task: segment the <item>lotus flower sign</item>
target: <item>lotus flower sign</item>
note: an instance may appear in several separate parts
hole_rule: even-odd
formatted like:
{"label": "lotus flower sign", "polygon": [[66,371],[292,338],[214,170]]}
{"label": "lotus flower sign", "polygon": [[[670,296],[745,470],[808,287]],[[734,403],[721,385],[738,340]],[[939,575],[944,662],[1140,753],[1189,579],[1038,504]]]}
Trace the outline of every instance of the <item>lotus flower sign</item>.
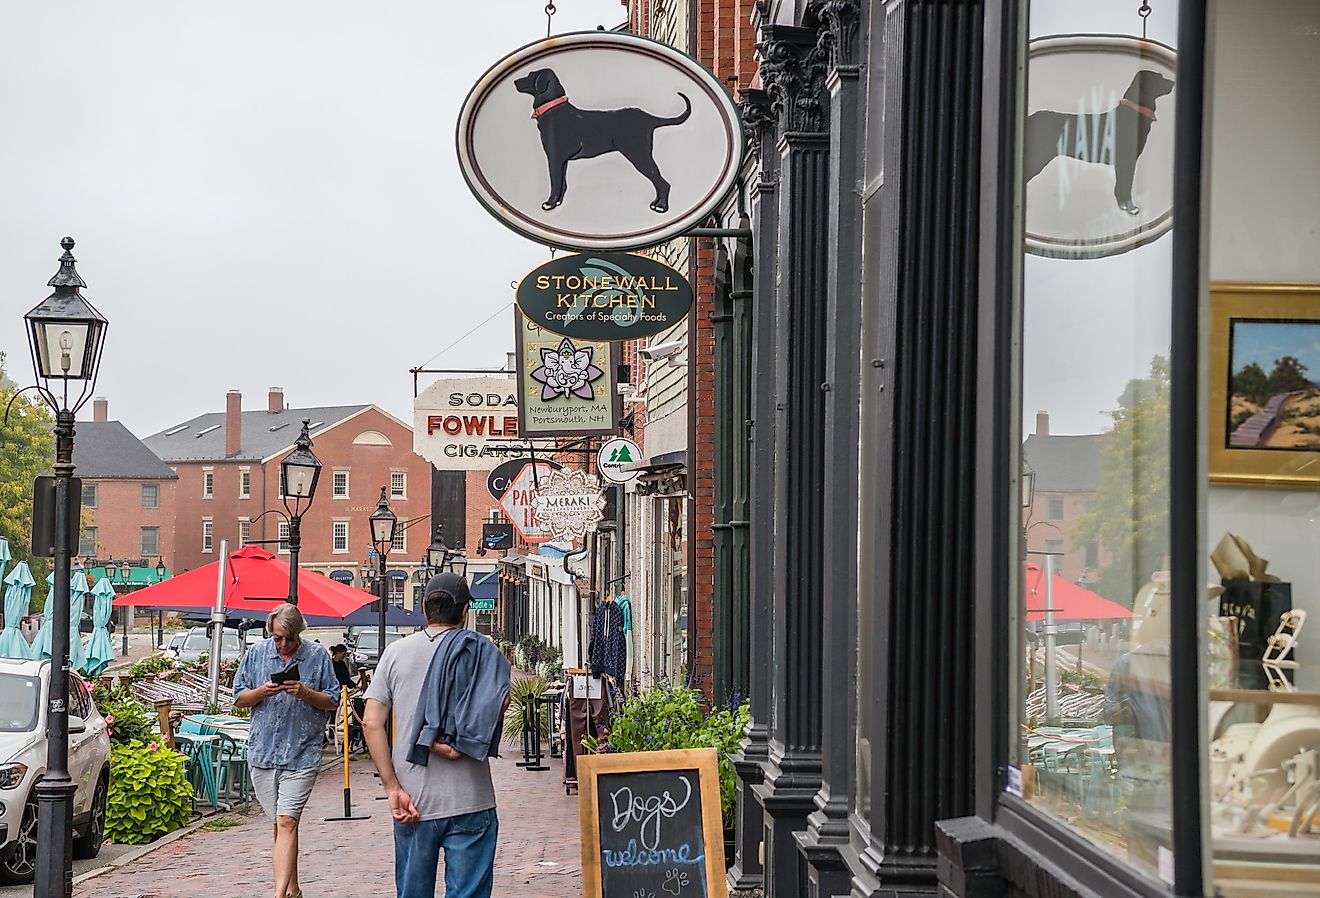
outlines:
{"label": "lotus flower sign", "polygon": [[558,539],[574,541],[583,538],[587,532],[594,530],[601,517],[606,504],[597,476],[578,470],[563,469],[552,473],[541,479],[540,486],[533,501],[536,518]]}

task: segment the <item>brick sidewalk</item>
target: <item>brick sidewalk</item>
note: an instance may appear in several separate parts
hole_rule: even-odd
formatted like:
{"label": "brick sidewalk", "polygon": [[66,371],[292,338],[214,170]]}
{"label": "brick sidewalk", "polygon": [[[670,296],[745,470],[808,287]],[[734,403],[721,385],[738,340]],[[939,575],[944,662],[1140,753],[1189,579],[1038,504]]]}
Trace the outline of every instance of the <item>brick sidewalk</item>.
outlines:
{"label": "brick sidewalk", "polygon": [[[492,762],[501,826],[495,866],[495,898],[579,898],[581,893],[577,796],[565,797],[556,762],[551,771],[528,773],[514,765],[519,756],[513,753]],[[200,829],[123,867],[75,885],[75,898],[194,898],[263,898],[271,893],[270,850],[271,826],[258,809],[240,818],[242,825],[215,831]],[[371,815],[366,821],[328,822],[325,817],[342,814],[342,767],[323,770],[300,826],[300,884],[308,898],[387,898],[394,895],[392,837],[387,803],[375,799],[381,792],[369,761],[352,762],[354,813]]]}

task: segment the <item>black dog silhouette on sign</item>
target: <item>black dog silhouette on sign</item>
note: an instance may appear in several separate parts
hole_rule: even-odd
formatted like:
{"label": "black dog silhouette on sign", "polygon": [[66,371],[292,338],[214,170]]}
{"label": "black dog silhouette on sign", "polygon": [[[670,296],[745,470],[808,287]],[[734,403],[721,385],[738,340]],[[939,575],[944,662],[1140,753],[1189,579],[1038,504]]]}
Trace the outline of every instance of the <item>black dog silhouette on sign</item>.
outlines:
{"label": "black dog silhouette on sign", "polygon": [[1057,156],[1066,156],[1090,163],[1111,165],[1115,174],[1114,196],[1119,208],[1134,216],[1140,211],[1132,199],[1132,188],[1136,165],[1146,145],[1152,125],[1157,119],[1155,109],[1157,100],[1173,91],[1174,82],[1154,71],[1138,71],[1118,105],[1097,113],[1067,113],[1047,110],[1033,113],[1026,120],[1024,178],[1029,182]]}
{"label": "black dog silhouette on sign", "polygon": [[657,128],[682,124],[691,114],[691,103],[683,93],[678,93],[686,109],[674,118],[663,118],[634,107],[606,110],[582,110],[571,104],[555,72],[550,69],[539,69],[513,81],[516,91],[531,95],[533,108],[532,116],[537,122],[549,170],[550,192],[541,209],[549,211],[562,204],[567,188],[566,172],[569,161],[596,157],[612,152],[618,152],[652,183],[656,195],[649,207],[656,212],[663,213],[668,209],[670,187],[656,163],[653,155],[654,133]]}

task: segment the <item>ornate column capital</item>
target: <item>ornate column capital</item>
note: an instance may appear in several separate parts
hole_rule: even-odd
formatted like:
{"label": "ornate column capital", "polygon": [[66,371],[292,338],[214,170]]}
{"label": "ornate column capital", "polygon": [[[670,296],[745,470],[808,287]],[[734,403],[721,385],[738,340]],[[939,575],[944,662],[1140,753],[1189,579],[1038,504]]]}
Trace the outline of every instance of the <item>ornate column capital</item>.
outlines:
{"label": "ornate column capital", "polygon": [[800,132],[824,132],[828,127],[825,81],[828,52],[821,48],[817,29],[792,26],[768,25],[762,28],[758,50],[761,56],[760,78],[779,118],[781,133]]}
{"label": "ornate column capital", "polygon": [[746,136],[753,154],[758,160],[762,158],[763,143],[768,137],[772,139],[776,118],[771,99],[766,91],[750,88],[740,92],[739,103]]}
{"label": "ornate column capital", "polygon": [[831,66],[836,69],[852,69],[860,65],[860,50],[859,30],[861,11],[859,0],[813,0],[810,6],[813,13],[823,24],[821,43],[827,47]]}

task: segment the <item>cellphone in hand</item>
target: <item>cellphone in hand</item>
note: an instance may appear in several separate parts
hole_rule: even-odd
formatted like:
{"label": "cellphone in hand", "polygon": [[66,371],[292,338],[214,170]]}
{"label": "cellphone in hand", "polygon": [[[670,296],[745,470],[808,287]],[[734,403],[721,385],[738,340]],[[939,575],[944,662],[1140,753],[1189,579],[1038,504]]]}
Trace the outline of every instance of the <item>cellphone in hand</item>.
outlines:
{"label": "cellphone in hand", "polygon": [[270,681],[278,685],[282,685],[287,682],[293,682],[300,681],[300,673],[298,664],[294,663],[291,667],[283,671],[277,671],[271,675]]}

